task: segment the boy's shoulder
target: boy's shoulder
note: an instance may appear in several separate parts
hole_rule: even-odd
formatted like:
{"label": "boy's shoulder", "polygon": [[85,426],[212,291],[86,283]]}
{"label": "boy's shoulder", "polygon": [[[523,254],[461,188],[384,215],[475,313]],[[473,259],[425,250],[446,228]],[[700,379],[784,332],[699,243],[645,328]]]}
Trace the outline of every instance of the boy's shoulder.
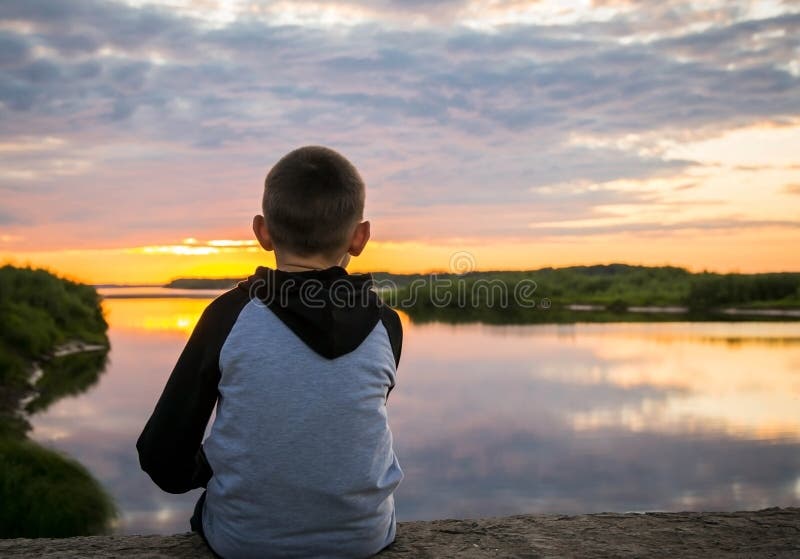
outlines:
{"label": "boy's shoulder", "polygon": [[235,317],[250,300],[250,295],[243,282],[239,282],[237,285],[214,298],[204,309],[202,318],[213,318],[217,319],[227,315],[233,315]]}
{"label": "boy's shoulder", "polygon": [[[356,348],[379,321],[387,332],[396,365],[399,364],[403,337],[402,322],[397,312],[381,300],[375,291],[365,300],[367,307],[357,305],[349,309],[342,309],[326,299],[327,304],[320,306],[303,301],[303,289],[292,289],[287,300],[276,297],[263,300],[265,293],[278,294],[269,289],[264,290],[263,271],[240,282],[234,287],[218,296],[207,306],[197,325],[206,332],[210,332],[221,346],[249,302],[256,301],[259,307],[266,307],[308,345],[323,356],[333,358]],[[259,311],[253,315],[247,314],[248,319],[258,319]],[[363,280],[363,276],[355,275],[353,279]]]}

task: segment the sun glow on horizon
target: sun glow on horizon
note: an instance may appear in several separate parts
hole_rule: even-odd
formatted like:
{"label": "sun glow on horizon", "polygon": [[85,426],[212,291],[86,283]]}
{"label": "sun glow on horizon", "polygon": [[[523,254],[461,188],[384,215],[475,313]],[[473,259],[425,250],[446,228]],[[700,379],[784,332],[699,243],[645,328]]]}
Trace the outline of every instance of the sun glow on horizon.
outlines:
{"label": "sun glow on horizon", "polygon": [[[728,232],[701,232],[705,235],[704,244],[693,243],[694,232],[672,232],[669,238],[651,237],[644,242],[641,234],[609,234],[552,240],[528,241],[519,239],[472,241],[391,242],[371,241],[360,257],[352,259],[348,269],[352,272],[430,273],[450,272],[452,255],[467,253],[471,260],[469,268],[478,271],[521,270],[578,265],[620,263],[658,266],[675,265],[694,271],[706,270],[724,272],[800,271],[800,255],[795,251],[796,241],[792,237],[767,229],[758,236]],[[275,267],[274,253],[263,251],[255,241],[231,239],[203,241],[188,237],[182,243],[121,248],[26,252],[5,256],[3,262],[19,266],[42,267],[74,280],[92,284],[163,284],[178,277],[197,278],[245,278],[258,266]],[[628,258],[603,258],[604,248],[617,243],[626,245]],[[707,265],[711,260],[721,264],[713,268]]]}

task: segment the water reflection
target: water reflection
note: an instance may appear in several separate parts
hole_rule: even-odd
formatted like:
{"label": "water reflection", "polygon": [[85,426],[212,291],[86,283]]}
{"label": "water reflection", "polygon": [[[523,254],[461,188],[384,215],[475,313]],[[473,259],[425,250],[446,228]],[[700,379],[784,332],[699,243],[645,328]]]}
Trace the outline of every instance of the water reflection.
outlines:
{"label": "water reflection", "polygon": [[164,494],[140,471],[135,443],[191,330],[209,301],[193,299],[114,299],[104,301],[104,310],[110,325],[109,334],[112,349],[107,373],[95,389],[84,397],[63,400],[52,406],[48,413],[34,418],[34,438],[53,441],[87,466],[112,494],[120,511],[119,530],[124,533],[173,533],[187,531],[190,512],[199,491],[179,496]]}
{"label": "water reflection", "polygon": [[144,332],[150,332],[173,335],[173,337],[185,340],[191,332],[203,311],[209,303],[209,299],[184,298],[162,299],[143,299],[128,298],[115,300],[106,300],[104,306],[107,319],[114,329],[119,331]]}
{"label": "water reflection", "polygon": [[[800,345],[774,345],[773,338],[798,339],[799,324],[673,324],[590,324],[499,327],[428,324],[412,328],[405,351],[400,385],[393,403],[393,424],[408,477],[398,495],[398,508],[406,517],[425,518],[534,512],[579,512],[607,510],[729,509],[798,504],[800,472],[800,380],[798,366]],[[741,341],[735,347],[716,342],[733,336]]]}
{"label": "water reflection", "polygon": [[30,414],[43,412],[56,401],[67,396],[71,396],[84,393],[97,383],[107,364],[108,354],[108,348],[104,347],[87,351],[80,351],[56,357],[41,364],[40,368],[41,374],[35,384],[35,389],[34,393],[24,407],[25,411]]}
{"label": "water reflection", "polygon": [[[405,320],[406,332],[398,385],[389,402],[396,449],[407,476],[396,496],[400,520],[539,512],[584,512],[606,510],[738,509],[800,505],[800,323],[654,323],[492,326],[477,324],[412,324]],[[34,438],[53,441],[88,466],[114,495],[122,515],[122,532],[184,532],[197,493],[175,497],[161,492],[139,470],[134,443],[189,333],[208,301],[188,299],[116,299],[103,302],[109,318],[112,350],[108,371],[89,394],[61,400],[34,421]]]}
{"label": "water reflection", "polygon": [[[25,371],[29,378],[24,384],[10,382],[0,390],[0,471],[4,487],[0,537],[63,537],[98,534],[109,531],[115,524],[115,507],[111,497],[94,477],[79,463],[43,445],[32,443],[27,438],[31,425],[31,414],[42,414],[59,399],[81,394],[97,383],[106,366],[108,350],[106,346],[74,342],[63,345],[37,363],[31,363],[31,370]],[[9,355],[4,353],[5,363],[9,363]],[[49,440],[58,440],[57,432]],[[0,353],[8,351],[0,347]]]}

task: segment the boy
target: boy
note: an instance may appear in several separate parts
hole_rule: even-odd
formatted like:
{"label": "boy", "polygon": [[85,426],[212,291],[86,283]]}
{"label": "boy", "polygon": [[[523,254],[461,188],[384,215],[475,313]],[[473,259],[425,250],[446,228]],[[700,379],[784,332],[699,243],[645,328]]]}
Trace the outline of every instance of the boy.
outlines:
{"label": "boy", "polygon": [[[393,493],[403,476],[393,450],[385,403],[394,385],[403,333],[398,316],[371,290],[371,276],[346,273],[350,256],[359,256],[369,239],[370,224],[363,220],[365,185],[354,166],[334,150],[311,145],[288,153],[266,176],[262,214],[253,219],[254,234],[265,251],[275,251],[276,269],[258,267],[253,275],[213,301],[201,315],[137,444],[141,466],[161,489],[174,494],[206,486],[192,517],[192,529],[201,533],[215,553],[225,557],[370,557],[391,543],[396,535]],[[214,405],[218,409],[207,440],[201,442]]]}

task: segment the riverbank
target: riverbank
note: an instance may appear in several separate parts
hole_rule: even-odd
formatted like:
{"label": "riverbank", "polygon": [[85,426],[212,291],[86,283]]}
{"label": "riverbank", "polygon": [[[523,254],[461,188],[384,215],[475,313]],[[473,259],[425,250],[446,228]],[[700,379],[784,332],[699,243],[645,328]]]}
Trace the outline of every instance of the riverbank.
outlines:
{"label": "riverbank", "polygon": [[[389,304],[408,311],[411,316],[416,312],[426,315],[452,307],[486,312],[497,311],[504,315],[510,310],[523,315],[532,310],[539,311],[553,309],[645,313],[687,312],[694,314],[736,309],[741,312],[758,309],[781,312],[792,311],[786,316],[797,317],[793,312],[800,310],[800,272],[762,273],[755,274],[695,272],[672,266],[641,266],[616,263],[612,264],[512,271],[477,271],[471,258],[464,261],[452,261],[450,272],[414,274],[373,273],[374,285]],[[166,284],[164,288],[182,291],[197,289],[230,289],[242,278],[177,278]],[[541,321],[528,316],[530,322]]]}
{"label": "riverbank", "polygon": [[[456,557],[472,558],[641,557],[789,558],[800,556],[800,508],[722,513],[702,512],[626,514],[608,513],[572,516],[552,515],[528,515],[468,520],[442,520],[399,523],[396,543],[379,555],[380,559]],[[169,536],[107,536],[60,539],[32,539],[0,540],[0,556],[13,559],[33,557],[48,558],[146,556],[150,558],[212,558],[199,536],[191,533]]]}
{"label": "riverbank", "polygon": [[43,412],[58,399],[79,394],[97,382],[105,367],[110,347],[106,322],[98,293],[92,287],[55,276],[48,271],[6,266],[0,267],[0,503],[0,537],[37,536],[60,537],[108,532],[116,510],[112,500],[100,484],[82,465],[65,455],[29,439],[31,416]]}

